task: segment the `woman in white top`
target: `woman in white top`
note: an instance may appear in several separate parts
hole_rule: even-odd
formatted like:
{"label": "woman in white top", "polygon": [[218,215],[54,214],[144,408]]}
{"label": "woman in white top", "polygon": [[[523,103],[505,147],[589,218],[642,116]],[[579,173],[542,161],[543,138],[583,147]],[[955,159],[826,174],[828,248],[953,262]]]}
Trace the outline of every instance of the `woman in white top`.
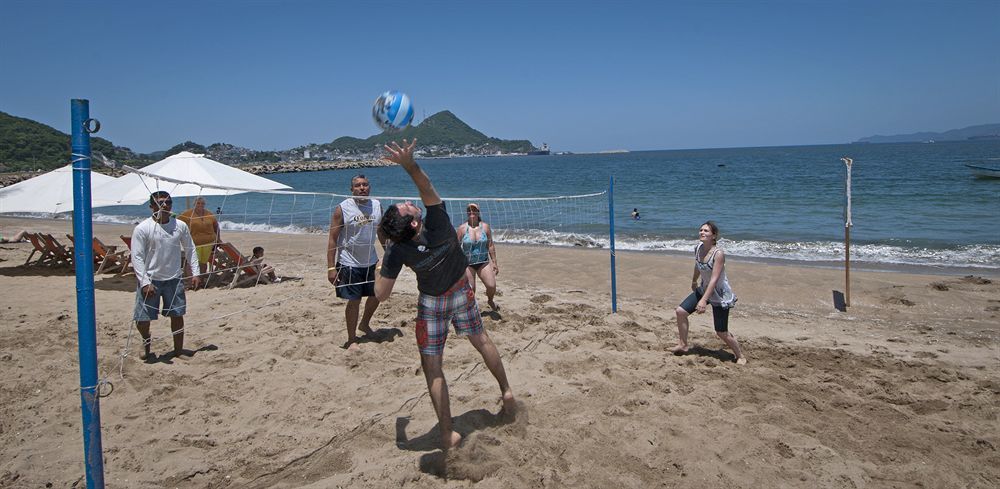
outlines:
{"label": "woman in white top", "polygon": [[725,272],[725,255],[723,250],[717,246],[719,231],[717,225],[712,221],[708,221],[699,228],[699,243],[695,250],[695,266],[691,283],[692,293],[675,309],[679,335],[678,345],[671,350],[676,354],[682,354],[688,352],[688,317],[692,312],[704,313],[708,304],[712,304],[714,326],[717,336],[731,348],[736,358],[736,363],[742,365],[747,363],[735,335],[728,331],[729,309],[735,305],[737,298],[730,285]]}

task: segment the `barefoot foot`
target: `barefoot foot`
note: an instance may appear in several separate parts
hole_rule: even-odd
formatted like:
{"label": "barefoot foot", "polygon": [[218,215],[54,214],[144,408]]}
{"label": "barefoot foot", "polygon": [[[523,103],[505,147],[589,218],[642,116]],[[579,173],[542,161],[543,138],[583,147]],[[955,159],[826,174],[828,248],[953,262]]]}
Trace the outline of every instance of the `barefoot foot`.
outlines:
{"label": "barefoot foot", "polygon": [[442,440],[442,446],[444,450],[448,450],[456,447],[460,444],[462,440],[462,436],[456,432],[452,431],[449,435],[444,436]]}
{"label": "barefoot foot", "polygon": [[502,407],[501,414],[504,416],[512,417],[516,416],[517,406],[512,392],[508,391],[502,395]]}
{"label": "barefoot foot", "polygon": [[491,299],[488,299],[488,304],[491,309],[495,311],[498,310],[499,310],[499,308],[495,302]]}
{"label": "barefoot foot", "polygon": [[683,344],[678,344],[678,345],[671,349],[670,351],[675,355],[682,355],[687,353],[688,351],[688,346]]}
{"label": "barefoot foot", "polygon": [[737,358],[735,362],[738,365],[746,365],[747,363],[747,359],[744,357],[739,357],[741,358]]}

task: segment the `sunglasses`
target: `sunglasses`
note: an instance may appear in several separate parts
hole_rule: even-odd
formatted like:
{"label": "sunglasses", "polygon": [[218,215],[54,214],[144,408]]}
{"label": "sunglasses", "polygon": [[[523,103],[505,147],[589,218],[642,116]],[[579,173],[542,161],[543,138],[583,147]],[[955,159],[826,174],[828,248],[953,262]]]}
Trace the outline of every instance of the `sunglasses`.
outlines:
{"label": "sunglasses", "polygon": [[163,206],[164,205],[172,205],[172,199],[167,199],[163,200],[158,200],[156,201],[157,205]]}

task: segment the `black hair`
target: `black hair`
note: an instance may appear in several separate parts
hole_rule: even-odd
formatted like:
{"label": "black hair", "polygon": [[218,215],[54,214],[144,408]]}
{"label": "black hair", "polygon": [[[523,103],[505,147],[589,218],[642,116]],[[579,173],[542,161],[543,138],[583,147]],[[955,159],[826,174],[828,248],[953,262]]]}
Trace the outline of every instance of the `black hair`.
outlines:
{"label": "black hair", "polygon": [[411,239],[416,235],[416,231],[410,225],[414,218],[413,216],[403,216],[396,205],[390,205],[384,213],[380,225],[380,230],[391,240],[397,243],[406,241]]}
{"label": "black hair", "polygon": [[264,248],[260,246],[253,247],[252,254],[257,255],[258,253],[262,253],[264,252]]}
{"label": "black hair", "polygon": [[152,193],[151,192],[149,200],[149,205],[154,206],[159,206],[156,202],[156,198],[169,198],[171,197],[169,193],[165,191],[156,191]]}

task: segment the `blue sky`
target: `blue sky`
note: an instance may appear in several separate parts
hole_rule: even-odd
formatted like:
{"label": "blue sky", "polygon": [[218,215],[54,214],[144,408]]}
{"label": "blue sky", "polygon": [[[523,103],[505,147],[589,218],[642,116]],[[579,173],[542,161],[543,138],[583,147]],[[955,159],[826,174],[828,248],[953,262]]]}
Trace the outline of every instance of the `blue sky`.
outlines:
{"label": "blue sky", "polygon": [[33,119],[68,132],[70,98],[89,98],[92,114],[104,124],[100,135],[142,153],[161,150],[188,139],[203,144],[225,142],[256,149],[285,149],[344,136],[367,137],[376,132],[369,108],[379,93],[391,88],[407,92],[416,104],[418,119],[446,109],[489,136],[547,142],[554,150],[582,151],[699,148],[842,143],[871,135],[945,130],[1000,121],[1000,1],[669,1],[341,2],[298,1],[90,2],[3,0],[0,21],[0,111]]}

